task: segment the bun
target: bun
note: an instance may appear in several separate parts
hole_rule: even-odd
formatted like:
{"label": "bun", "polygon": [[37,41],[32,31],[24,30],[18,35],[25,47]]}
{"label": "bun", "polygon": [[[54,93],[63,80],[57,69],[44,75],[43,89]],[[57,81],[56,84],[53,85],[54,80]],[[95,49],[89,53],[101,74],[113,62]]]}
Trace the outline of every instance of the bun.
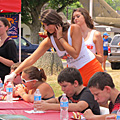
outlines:
{"label": "bun", "polygon": [[73,118],[76,119],[77,119],[77,115],[74,111],[73,113]]}
{"label": "bun", "polygon": [[80,119],[81,119],[81,116],[79,112],[77,112],[77,118]]}
{"label": "bun", "polygon": [[79,112],[75,113],[76,112],[72,112],[73,114],[73,118],[75,119],[79,119],[80,120],[81,118],[81,116]]}

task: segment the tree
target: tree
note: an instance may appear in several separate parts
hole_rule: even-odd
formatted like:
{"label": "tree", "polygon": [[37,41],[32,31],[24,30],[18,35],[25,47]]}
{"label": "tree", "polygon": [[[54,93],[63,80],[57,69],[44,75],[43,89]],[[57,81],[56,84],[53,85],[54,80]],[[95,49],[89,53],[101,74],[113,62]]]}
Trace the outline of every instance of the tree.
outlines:
{"label": "tree", "polygon": [[49,4],[49,6],[47,6],[57,10],[57,12],[59,12],[63,10],[64,10],[64,8],[68,5],[72,4],[74,2],[79,1],[77,0],[72,1],[74,0],[22,0],[22,22],[26,24],[28,26],[29,26],[31,33],[31,42],[34,43],[39,43],[39,37],[38,32],[40,31],[41,25],[40,20],[39,20],[42,9],[46,9],[42,6],[46,6],[44,5]]}
{"label": "tree", "polygon": [[120,0],[104,0],[115,10],[120,10]]}
{"label": "tree", "polygon": [[66,6],[64,10],[63,11],[63,12],[66,16],[68,20],[71,20],[72,13],[73,9],[83,7],[81,3],[78,1],[76,2],[73,3],[73,4]]}

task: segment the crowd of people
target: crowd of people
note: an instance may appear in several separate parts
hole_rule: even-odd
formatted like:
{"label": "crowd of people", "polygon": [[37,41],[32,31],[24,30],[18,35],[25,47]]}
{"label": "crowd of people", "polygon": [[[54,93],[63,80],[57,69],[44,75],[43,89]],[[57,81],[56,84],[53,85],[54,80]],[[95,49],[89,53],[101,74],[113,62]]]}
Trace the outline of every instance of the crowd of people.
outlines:
{"label": "crowd of people", "polygon": [[[77,8],[79,9],[74,9],[72,15],[71,24],[63,22],[62,18],[56,11],[52,9],[48,9],[43,12],[40,18],[45,30],[47,31],[47,37],[41,43],[34,53],[23,61],[22,63],[16,63],[16,51],[12,58],[8,57],[4,58],[0,56],[0,62],[5,66],[9,66],[9,73],[4,74],[5,78],[3,83],[7,83],[9,81],[14,83],[15,87],[13,95],[21,97],[24,100],[28,102],[34,102],[34,93],[38,88],[42,96],[42,101],[36,103],[34,107],[39,110],[60,110],[60,101],[61,95],[57,99],[52,88],[46,81],[47,78],[43,69],[41,67],[40,69],[32,65],[51,47],[55,48],[58,55],[61,59],[66,59],[67,63],[67,67],[62,70],[58,76],[57,80],[59,85],[60,85],[62,90],[67,96],[69,100],[69,106],[68,111],[78,111],[84,114],[85,118],[88,120],[94,120],[104,119],[108,120],[114,118],[120,105],[119,99],[119,92],[116,88],[111,77],[108,73],[104,72],[106,69],[102,70],[102,66],[103,60],[105,64],[106,51],[103,52],[103,48],[106,44],[107,38],[102,39],[100,32],[95,30],[93,22],[88,12],[83,8]],[[1,38],[0,45],[0,50],[7,42],[12,41],[7,35],[8,25],[4,25],[0,17],[0,30],[2,25],[6,37],[2,37],[2,33],[0,34]],[[110,114],[104,115],[100,115],[100,109],[99,105],[106,105],[110,100],[109,106]],[[8,48],[13,50],[14,41],[9,46],[12,44],[12,49],[11,47]],[[7,54],[8,56],[11,55],[10,50]],[[106,32],[103,36],[108,35]],[[11,68],[11,74],[10,71],[10,66]],[[4,59],[4,62],[1,60]]]}

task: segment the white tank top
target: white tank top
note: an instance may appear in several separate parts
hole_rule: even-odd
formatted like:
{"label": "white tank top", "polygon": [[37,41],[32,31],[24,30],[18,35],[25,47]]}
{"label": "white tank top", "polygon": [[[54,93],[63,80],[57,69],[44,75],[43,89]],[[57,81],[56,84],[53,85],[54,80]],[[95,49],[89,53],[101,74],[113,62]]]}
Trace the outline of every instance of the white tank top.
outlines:
{"label": "white tank top", "polygon": [[93,41],[94,32],[97,30],[92,30],[89,37],[85,42],[85,44],[89,50],[95,54],[96,54],[96,50],[95,45]]}
{"label": "white tank top", "polygon": [[[68,66],[69,67],[73,67],[79,69],[81,68],[95,58],[94,54],[88,49],[87,48],[85,45],[84,39],[82,37],[82,43],[81,50],[79,54],[78,58],[75,59],[71,56],[65,51],[60,51],[57,46],[56,44],[53,36],[50,37],[50,38],[53,45],[56,50],[57,53],[60,58],[65,59],[66,59]],[[72,27],[69,27],[68,32],[68,45],[69,43],[72,47],[72,40],[70,34],[70,28]]]}

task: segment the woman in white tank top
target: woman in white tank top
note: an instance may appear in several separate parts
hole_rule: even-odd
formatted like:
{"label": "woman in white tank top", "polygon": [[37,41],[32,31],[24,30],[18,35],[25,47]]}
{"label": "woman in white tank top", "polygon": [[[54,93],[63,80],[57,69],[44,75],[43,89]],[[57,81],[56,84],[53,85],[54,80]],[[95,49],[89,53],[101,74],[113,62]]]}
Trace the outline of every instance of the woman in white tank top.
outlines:
{"label": "woman in white tank top", "polygon": [[72,14],[72,18],[71,22],[77,24],[81,27],[82,37],[84,38],[86,46],[87,46],[87,48],[93,52],[100,63],[104,62],[103,61],[103,42],[101,34],[99,31],[94,30],[93,20],[91,18],[88,12],[89,11],[87,11],[83,8],[76,8],[78,9],[74,9]]}
{"label": "woman in white tank top", "polygon": [[83,85],[87,86],[89,79],[95,72],[102,71],[101,65],[100,64],[96,59],[94,54],[85,46],[84,39],[82,39],[82,35],[80,31],[80,26],[76,24],[69,25],[69,23],[65,23],[62,21],[62,17],[55,11],[51,9],[48,9],[44,11],[41,16],[41,20],[43,23],[44,27],[47,32],[48,37],[43,40],[37,49],[32,55],[22,62],[20,66],[12,73],[6,77],[5,82],[9,80],[9,81],[13,79],[17,73],[21,72],[24,68],[29,66],[36,62],[50,47],[54,47],[55,48],[57,53],[60,58],[63,58],[67,60],[68,67],[74,67],[78,69],[79,69],[80,72],[83,80]]}

